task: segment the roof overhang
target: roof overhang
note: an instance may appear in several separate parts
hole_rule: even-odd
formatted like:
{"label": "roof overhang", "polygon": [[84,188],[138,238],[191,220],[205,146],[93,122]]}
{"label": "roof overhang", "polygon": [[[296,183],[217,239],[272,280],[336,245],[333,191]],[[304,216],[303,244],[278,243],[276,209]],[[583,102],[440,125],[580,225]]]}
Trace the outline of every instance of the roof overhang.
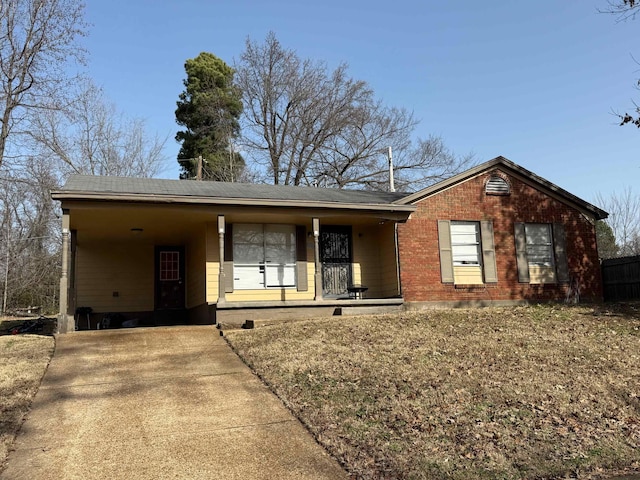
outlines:
{"label": "roof overhang", "polygon": [[418,208],[414,205],[390,203],[379,204],[373,203],[358,203],[324,202],[305,200],[289,200],[242,198],[209,197],[189,196],[157,195],[126,193],[107,193],[84,191],[55,190],[51,192],[52,199],[64,202],[88,201],[93,202],[115,202],[149,204],[164,204],[183,205],[260,207],[289,208],[318,209],[325,209],[351,211],[372,211],[400,213],[406,213],[407,216]]}
{"label": "roof overhang", "polygon": [[501,168],[521,181],[537,189],[562,202],[570,205],[585,214],[597,220],[601,220],[609,217],[607,212],[585,201],[543,178],[503,157],[499,156],[489,161],[476,166],[459,174],[414,193],[394,202],[403,205],[414,204],[425,198],[437,194],[454,186],[497,168]]}

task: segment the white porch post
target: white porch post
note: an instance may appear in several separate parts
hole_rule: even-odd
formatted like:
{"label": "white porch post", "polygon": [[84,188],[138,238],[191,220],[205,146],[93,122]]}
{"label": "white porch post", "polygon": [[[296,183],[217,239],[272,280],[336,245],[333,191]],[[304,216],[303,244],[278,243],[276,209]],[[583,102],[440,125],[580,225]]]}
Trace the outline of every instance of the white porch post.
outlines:
{"label": "white porch post", "polygon": [[320,224],[318,218],[312,218],[312,224],[314,241],[315,273],[314,277],[315,291],[315,300],[323,300],[322,276],[321,265],[320,261],[319,240],[319,236]]}
{"label": "white porch post", "polygon": [[69,291],[69,282],[68,278],[69,264],[69,239],[70,233],[69,228],[70,224],[69,213],[68,209],[63,209],[62,224],[62,258],[59,299],[59,304],[58,329],[59,333],[66,333],[75,330],[74,321],[74,317],[69,315],[68,309]]}
{"label": "white porch post", "polygon": [[219,303],[223,303],[225,300],[225,284],[226,284],[224,268],[225,248],[225,219],[224,215],[218,215],[218,224],[219,246],[219,269],[218,286],[219,284],[218,301]]}

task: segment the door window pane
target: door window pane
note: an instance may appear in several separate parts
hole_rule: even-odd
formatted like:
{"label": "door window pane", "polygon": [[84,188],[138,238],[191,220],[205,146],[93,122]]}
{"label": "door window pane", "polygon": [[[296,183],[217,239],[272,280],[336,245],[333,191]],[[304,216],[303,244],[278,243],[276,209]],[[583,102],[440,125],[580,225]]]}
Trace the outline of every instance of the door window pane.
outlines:
{"label": "door window pane", "polygon": [[167,281],[175,281],[179,280],[179,252],[175,251],[161,251],[159,260],[160,264],[159,273],[160,280]]}

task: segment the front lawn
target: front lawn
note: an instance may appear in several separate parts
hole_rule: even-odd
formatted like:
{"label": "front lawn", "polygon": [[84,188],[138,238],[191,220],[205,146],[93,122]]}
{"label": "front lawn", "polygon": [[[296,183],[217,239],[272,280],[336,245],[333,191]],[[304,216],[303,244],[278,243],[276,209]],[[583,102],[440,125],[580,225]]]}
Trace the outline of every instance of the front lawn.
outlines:
{"label": "front lawn", "polygon": [[10,322],[0,321],[0,471],[1,471],[11,446],[37,391],[53,352],[54,346],[54,338],[49,335],[18,334],[13,336],[10,332],[24,322],[14,321]]}
{"label": "front lawn", "polygon": [[434,310],[382,316],[336,317],[226,333],[229,343],[355,478],[457,479],[492,478],[598,478],[619,470],[640,467],[640,313],[632,308],[620,309],[548,306],[507,308]]}

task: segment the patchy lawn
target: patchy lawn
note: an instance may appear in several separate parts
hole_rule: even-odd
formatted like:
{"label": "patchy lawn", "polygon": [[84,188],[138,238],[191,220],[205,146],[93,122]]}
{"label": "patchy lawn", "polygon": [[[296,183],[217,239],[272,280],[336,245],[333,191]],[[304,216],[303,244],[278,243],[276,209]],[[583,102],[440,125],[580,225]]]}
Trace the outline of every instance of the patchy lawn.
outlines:
{"label": "patchy lawn", "polygon": [[52,336],[28,334],[8,335],[5,333],[15,328],[19,324],[16,320],[10,324],[0,321],[0,332],[4,332],[0,337],[0,471],[1,471],[11,446],[36,393],[51,357],[54,347],[54,340]]}
{"label": "patchy lawn", "polygon": [[640,468],[640,312],[633,308],[619,309],[549,306],[421,311],[396,315],[336,317],[242,331],[226,332],[226,338],[242,358],[261,376],[318,439],[357,478],[435,479],[599,478],[618,470]]}

